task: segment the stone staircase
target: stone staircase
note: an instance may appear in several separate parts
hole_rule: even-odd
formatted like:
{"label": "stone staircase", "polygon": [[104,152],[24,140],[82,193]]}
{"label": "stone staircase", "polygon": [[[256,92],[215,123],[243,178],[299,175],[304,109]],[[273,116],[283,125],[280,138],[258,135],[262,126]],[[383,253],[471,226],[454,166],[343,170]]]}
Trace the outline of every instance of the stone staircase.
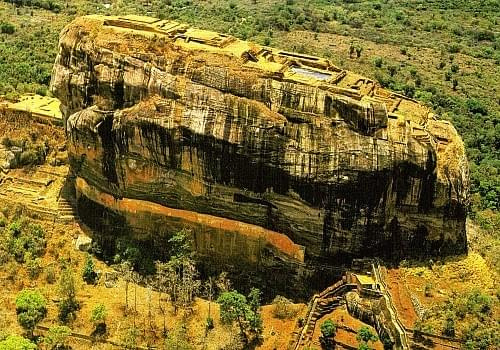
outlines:
{"label": "stone staircase", "polygon": [[308,313],[305,324],[300,333],[296,335],[295,340],[296,338],[295,344],[290,348],[296,350],[308,346],[314,333],[317,321],[326,315],[330,313],[343,302],[343,294],[352,289],[356,288],[356,285],[350,284],[346,284],[342,279],[336,283],[313,297],[312,301],[312,305]]}
{"label": "stone staircase", "polygon": [[63,223],[67,223],[77,221],[80,219],[78,214],[77,207],[76,196],[74,186],[75,177],[70,175],[67,179],[63,187],[60,192],[58,199],[58,221]]}
{"label": "stone staircase", "polygon": [[58,200],[58,220],[63,223],[68,223],[74,221],[78,221],[79,218],[76,206],[76,200],[72,198],[67,198],[60,196]]}

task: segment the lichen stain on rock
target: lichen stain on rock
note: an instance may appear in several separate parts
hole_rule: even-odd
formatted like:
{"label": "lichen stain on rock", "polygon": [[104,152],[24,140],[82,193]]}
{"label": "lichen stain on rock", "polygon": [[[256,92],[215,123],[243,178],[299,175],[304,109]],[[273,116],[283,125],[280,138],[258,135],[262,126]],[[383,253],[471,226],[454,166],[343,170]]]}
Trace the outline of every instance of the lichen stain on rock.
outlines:
{"label": "lichen stain on rock", "polygon": [[[268,264],[304,264],[313,269],[317,266],[337,266],[353,256],[381,256],[398,259],[410,256],[456,254],[466,251],[465,219],[468,202],[468,168],[463,143],[451,124],[440,120],[424,105],[381,88],[374,80],[338,68],[325,59],[280,51],[167,21],[141,22],[136,18],[89,16],[77,19],[63,30],[51,85],[52,91],[62,102],[73,170],[93,191],[89,199],[120,213],[138,229],[151,227],[145,212],[164,216],[164,222],[197,222],[200,238],[197,245],[200,254],[232,254],[239,249],[248,249],[240,255],[257,263],[262,255],[258,247],[267,246],[279,259]],[[299,246],[306,248],[302,259]]]}

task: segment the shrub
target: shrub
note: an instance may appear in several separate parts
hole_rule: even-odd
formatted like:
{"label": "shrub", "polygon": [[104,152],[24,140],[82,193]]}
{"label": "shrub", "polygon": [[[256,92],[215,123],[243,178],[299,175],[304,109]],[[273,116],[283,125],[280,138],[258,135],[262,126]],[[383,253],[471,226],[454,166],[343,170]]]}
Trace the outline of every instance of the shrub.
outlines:
{"label": "shrub", "polygon": [[443,335],[451,337],[454,337],[455,335],[455,322],[453,318],[449,317],[448,317],[445,322],[443,329]]}
{"label": "shrub", "polygon": [[19,164],[23,166],[29,165],[33,165],[38,163],[38,157],[35,151],[31,150],[26,150],[21,153],[19,157]]}
{"label": "shrub", "polygon": [[366,343],[370,342],[374,342],[378,340],[378,338],[371,330],[371,329],[365,326],[364,326],[360,328],[357,334],[357,340]]}
{"label": "shrub", "polygon": [[390,75],[392,77],[396,74],[398,70],[398,66],[394,65],[389,65],[387,68]]}
{"label": "shrub", "polygon": [[56,276],[56,272],[54,267],[52,266],[48,266],[46,270],[46,282],[50,284],[54,284],[55,283],[57,279]]}
{"label": "shrub", "polygon": [[15,26],[13,24],[6,22],[0,22],[0,32],[4,34],[13,34],[16,30]]}
{"label": "shrub", "polygon": [[41,262],[41,258],[33,258],[31,254],[29,253],[28,253],[25,255],[26,259],[26,269],[28,273],[28,276],[32,279],[36,279],[40,274],[42,270]]}
{"label": "shrub", "polygon": [[404,94],[409,97],[412,98],[414,97],[415,93],[415,85],[411,84],[405,84],[403,87]]}
{"label": "shrub", "polygon": [[360,29],[362,28],[364,23],[363,19],[364,18],[356,13],[352,13],[354,14],[350,15],[347,21],[347,22],[350,26],[354,28]]}
{"label": "shrub", "polygon": [[207,316],[205,324],[205,328],[207,332],[212,329],[214,328],[214,321],[212,317],[208,316]]}
{"label": "shrub", "polygon": [[60,321],[64,323],[68,323],[76,319],[76,312],[79,310],[80,306],[78,302],[74,299],[65,299],[61,301],[60,301],[58,305],[59,309],[58,317]]}
{"label": "shrub", "polygon": [[107,312],[104,304],[99,304],[94,307],[94,308],[91,313],[90,321],[94,324],[95,329],[95,333],[99,334],[103,334],[106,333],[106,320]]}
{"label": "shrub", "polygon": [[273,316],[279,319],[287,319],[292,318],[295,314],[294,309],[293,311],[292,305],[293,305],[290,300],[282,296],[278,295],[273,301]]}
{"label": "shrub", "polygon": [[321,324],[320,328],[321,332],[320,341],[321,347],[326,350],[333,350],[335,347],[335,343],[334,338],[336,333],[337,327],[337,325],[331,320],[326,320]]}
{"label": "shrub", "polygon": [[456,73],[459,71],[459,66],[456,64],[452,64],[450,70],[451,68],[451,72]]}
{"label": "shrub", "polygon": [[321,333],[324,337],[332,337],[336,334],[337,326],[332,320],[327,320],[323,322],[320,327]]}
{"label": "shrub", "polygon": [[479,29],[481,30],[473,30],[471,34],[475,41],[494,41],[495,39],[495,34],[493,31],[489,30],[483,30]]}
{"label": "shrub", "polygon": [[66,326],[54,326],[49,329],[44,339],[44,343],[54,350],[65,350],[71,348],[67,344],[67,339],[71,334],[71,329]]}
{"label": "shrub", "polygon": [[69,268],[65,267],[62,271],[58,287],[58,293],[61,300],[58,306],[59,308],[59,312],[58,316],[60,320],[65,323],[72,321],[76,318],[76,311],[81,307],[76,299],[76,288],[74,276],[73,271]]}
{"label": "shrub", "polygon": [[95,283],[97,278],[97,274],[95,271],[95,266],[92,258],[90,254],[87,254],[86,260],[82,271],[82,277],[84,281],[88,284],[93,284]]}
{"label": "shrub", "polygon": [[458,44],[455,43],[448,46],[448,52],[451,53],[459,53],[461,50],[461,46]]}
{"label": "shrub", "polygon": [[22,219],[17,219],[10,224],[7,229],[9,240],[8,244],[10,253],[14,256],[15,260],[19,262],[25,262],[28,253],[33,258],[42,256],[46,246],[45,233],[43,229],[40,225],[30,223],[29,221]]}
{"label": "shrub", "polygon": [[470,112],[473,113],[477,113],[482,115],[486,115],[488,114],[488,110],[486,108],[481,102],[476,99],[472,98],[469,98],[466,102],[467,107]]}
{"label": "shrub", "polygon": [[260,293],[257,289],[253,289],[249,295],[248,299],[237,291],[225,292],[217,299],[217,303],[220,304],[220,317],[222,322],[226,324],[231,324],[236,321],[240,328],[240,333],[246,337],[246,334],[250,333],[258,337],[262,330],[262,319],[259,312],[260,303],[258,299]]}
{"label": "shrub", "polygon": [[20,336],[14,335],[8,335],[4,340],[0,341],[0,349],[3,350],[36,350],[37,348],[36,344],[33,343],[27,339],[24,338]]}
{"label": "shrub", "polygon": [[383,58],[379,57],[376,57],[374,60],[374,64],[377,68],[381,68],[383,64]]}
{"label": "shrub", "polygon": [[16,312],[18,316],[18,321],[21,326],[27,331],[29,336],[31,337],[34,329],[39,322],[44,319],[47,313],[46,302],[45,298],[37,291],[27,290],[23,290],[16,296]]}

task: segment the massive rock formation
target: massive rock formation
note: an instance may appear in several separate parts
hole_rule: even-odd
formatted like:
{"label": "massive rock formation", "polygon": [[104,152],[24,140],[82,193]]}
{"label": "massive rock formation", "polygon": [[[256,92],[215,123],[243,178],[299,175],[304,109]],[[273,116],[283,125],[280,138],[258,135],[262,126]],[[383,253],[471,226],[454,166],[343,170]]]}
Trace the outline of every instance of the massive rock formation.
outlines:
{"label": "massive rock formation", "polygon": [[75,20],[61,34],[59,52],[53,72],[52,91],[61,99],[82,217],[98,228],[120,227],[143,239],[163,238],[184,225],[193,229],[197,255],[229,263],[242,262],[254,266],[287,266],[291,269],[338,265],[343,257],[380,255],[399,258],[409,255],[458,253],[466,250],[465,224],[468,186],[468,169],[463,143],[452,125],[435,117],[428,108],[410,99],[382,88],[374,80],[337,68],[325,59],[277,50],[238,40],[230,36],[194,29],[175,22],[135,16],[121,17],[86,16]]}

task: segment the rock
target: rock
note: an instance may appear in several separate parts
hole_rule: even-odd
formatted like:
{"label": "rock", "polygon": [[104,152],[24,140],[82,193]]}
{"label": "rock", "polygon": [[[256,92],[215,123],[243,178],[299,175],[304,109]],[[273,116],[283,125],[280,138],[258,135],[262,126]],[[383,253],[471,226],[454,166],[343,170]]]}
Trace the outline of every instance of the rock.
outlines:
{"label": "rock", "polygon": [[[142,240],[153,232],[155,240],[151,254],[163,250],[157,242],[186,226],[192,230],[198,256],[213,261],[217,265],[258,266],[264,269],[289,267],[293,270],[308,269],[324,275],[328,266],[339,266],[348,258],[359,256],[380,256],[399,259],[408,256],[459,254],[466,250],[465,220],[468,203],[468,165],[462,141],[451,124],[439,120],[425,105],[384,89],[376,81],[336,67],[325,59],[271,49],[211,32],[200,31],[178,23],[142,17],[116,17],[86,16],[75,20],[62,33],[51,85],[52,92],[61,100],[68,137],[68,153],[76,178],[80,218],[100,229],[115,228]],[[290,276],[276,272],[283,283],[290,283]]]}
{"label": "rock", "polygon": [[85,235],[81,234],[77,237],[75,244],[75,246],[78,250],[86,252],[91,248],[92,240],[91,238]]}
{"label": "rock", "polygon": [[111,272],[107,271],[106,273],[105,271],[105,286],[108,288],[112,288],[116,287],[119,275],[117,272]]}
{"label": "rock", "polygon": [[5,170],[12,168],[16,166],[16,158],[15,154],[11,151],[5,151],[3,154],[4,161],[2,164],[2,169],[6,169]]}

